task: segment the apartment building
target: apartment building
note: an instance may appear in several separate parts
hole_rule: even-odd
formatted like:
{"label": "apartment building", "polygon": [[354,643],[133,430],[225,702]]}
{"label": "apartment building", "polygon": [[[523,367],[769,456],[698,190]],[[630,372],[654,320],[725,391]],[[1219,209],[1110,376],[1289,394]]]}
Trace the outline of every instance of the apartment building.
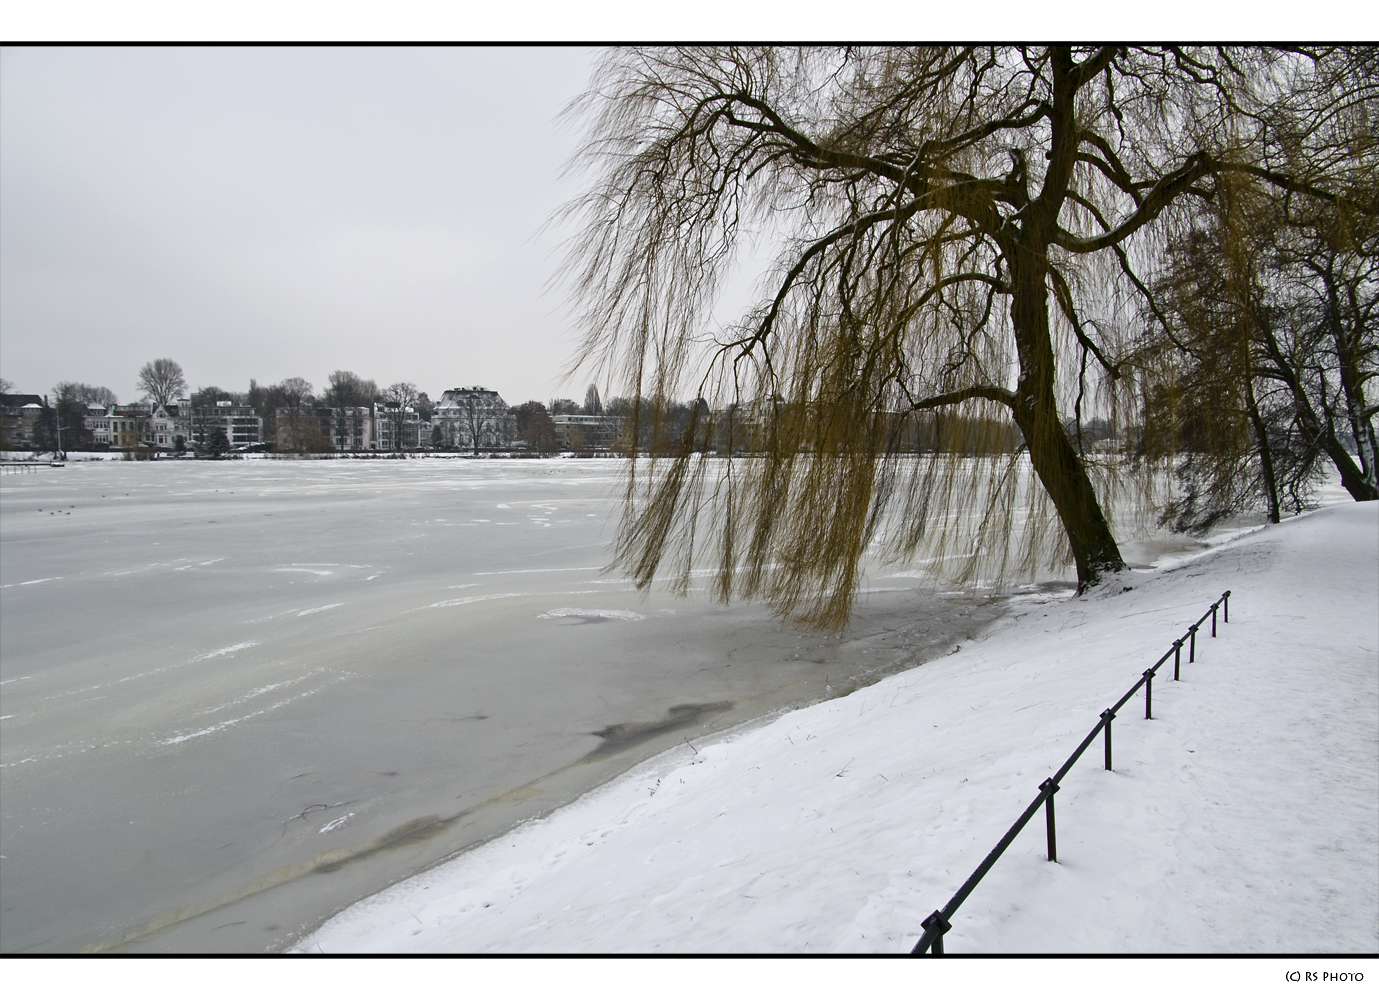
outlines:
{"label": "apartment building", "polygon": [[622,418],[600,414],[557,414],[552,417],[562,447],[575,451],[590,450],[607,450],[613,447],[622,429]]}
{"label": "apartment building", "polygon": [[223,429],[231,447],[235,449],[251,447],[262,443],[262,420],[252,407],[237,405],[228,400],[217,401],[213,406],[191,407],[188,400],[179,400],[179,414],[185,406],[189,416],[190,442],[203,447],[209,442],[216,428]]}

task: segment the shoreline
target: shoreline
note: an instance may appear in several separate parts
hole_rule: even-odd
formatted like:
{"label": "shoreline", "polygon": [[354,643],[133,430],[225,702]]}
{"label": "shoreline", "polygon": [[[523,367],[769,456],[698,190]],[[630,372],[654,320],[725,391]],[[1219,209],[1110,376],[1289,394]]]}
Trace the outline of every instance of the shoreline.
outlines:
{"label": "shoreline", "polygon": [[[837,697],[948,653],[1004,615],[1008,601],[933,595],[908,571],[877,566],[844,636],[800,634],[757,605],[716,606],[702,590],[682,600],[657,591],[644,595],[597,571],[614,515],[618,462],[80,463],[5,480],[4,505],[5,850],[5,952],[74,952],[101,945],[131,951],[247,953],[280,950],[351,903],[572,802],[679,742]],[[1140,563],[1205,548],[1192,539],[1151,540],[1138,547]],[[81,608],[79,628],[63,614]]]}
{"label": "shoreline", "polygon": [[[958,613],[942,619],[947,627],[929,633],[929,641],[904,662],[858,668],[850,676],[820,671],[717,709],[713,707],[681,725],[674,719],[647,719],[641,724],[671,723],[626,746],[602,750],[609,740],[550,771],[449,816],[425,817],[430,822],[404,821],[384,836],[280,870],[226,898],[162,914],[118,939],[96,943],[82,951],[134,954],[204,951],[214,931],[243,923],[277,922],[284,932],[269,951],[286,953],[350,906],[489,844],[554,813],[646,766],[648,762],[687,741],[692,745],[703,739],[722,739],[766,725],[792,711],[839,698],[945,655],[955,645],[973,642],[973,615],[960,613],[972,608],[979,623],[977,638],[1008,612],[1008,596],[973,600],[927,598],[927,602],[950,603]],[[883,634],[875,625],[872,630],[835,639],[816,637],[817,647],[873,642]],[[326,875],[343,879],[344,885],[312,884]],[[914,592],[883,595],[898,603]]]}

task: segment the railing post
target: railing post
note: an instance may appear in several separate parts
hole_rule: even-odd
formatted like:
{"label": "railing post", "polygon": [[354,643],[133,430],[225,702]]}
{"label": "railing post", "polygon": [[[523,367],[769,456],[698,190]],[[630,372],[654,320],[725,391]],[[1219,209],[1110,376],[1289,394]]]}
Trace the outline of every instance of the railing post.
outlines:
{"label": "railing post", "polygon": [[1048,859],[1051,863],[1057,861],[1054,803],[1054,795],[1059,787],[1049,778],[1040,784],[1040,789],[1049,788],[1045,800],[1047,843]]}
{"label": "railing post", "polygon": [[[1050,862],[1057,862],[1055,811],[1055,795],[1059,788],[1056,780],[1067,773],[1095,739],[1097,728],[1093,728],[1059,770],[1040,784],[1040,795],[1030,802],[1015,823],[942,910],[936,910],[922,922],[924,933],[911,951],[911,955],[944,955],[944,934],[952,928],[949,920],[1005,850],[1032,819],[1042,802],[1046,818],[1047,857]],[[1142,673],[1142,681],[1131,687],[1114,706],[1101,712],[1101,727],[1104,731],[1104,768],[1109,771],[1113,769],[1112,746],[1112,724],[1117,709],[1128,702],[1142,683],[1145,688],[1145,720],[1152,720],[1152,682],[1157,670],[1167,662],[1167,653],[1154,666]],[[1204,614],[1183,636],[1172,643],[1174,662],[1174,680],[1180,680],[1181,648],[1185,641],[1189,647],[1189,663],[1195,662],[1195,634],[1208,615]],[[1221,609],[1223,622],[1229,623],[1229,590],[1208,610],[1213,622],[1212,636],[1216,636],[1216,610]]]}
{"label": "railing post", "polygon": [[[926,933],[911,954],[928,954],[940,956],[944,954],[943,937],[946,932],[951,929],[951,924],[945,919],[940,911],[936,910],[923,920],[921,926],[925,928]],[[925,940],[933,933],[932,941],[928,948],[921,950]]]}

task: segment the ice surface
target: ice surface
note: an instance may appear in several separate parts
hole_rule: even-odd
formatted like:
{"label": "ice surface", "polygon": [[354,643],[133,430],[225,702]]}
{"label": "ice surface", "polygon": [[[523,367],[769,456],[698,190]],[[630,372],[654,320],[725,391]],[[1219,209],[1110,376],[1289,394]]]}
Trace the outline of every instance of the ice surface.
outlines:
{"label": "ice surface", "polygon": [[0,855],[0,951],[13,952],[95,949],[233,951],[281,948],[343,906],[574,797],[679,741],[848,690],[963,643],[1002,613],[1002,605],[903,589],[867,595],[846,635],[819,636],[781,628],[762,606],[712,604],[701,590],[682,601],[657,592],[645,599],[618,576],[601,574],[616,525],[617,461],[76,462],[0,481]]}
{"label": "ice surface", "polygon": [[1162,570],[1128,573],[1081,599],[1030,594],[981,641],[839,699],[814,705],[720,739],[687,742],[573,804],[351,908],[298,945],[303,952],[905,952],[920,938],[922,920],[955,892],[1098,718],[1224,589],[1231,589],[1230,623],[1199,632],[1196,662],[1160,672],[1149,721],[1138,697],[1122,708],[1114,726],[1114,771],[1103,770],[1100,741],[1070,771],[1057,794],[1058,864],[1046,861],[1043,818],[1037,815],[960,909],[945,942],[948,952],[1279,953],[1374,954],[1379,940],[1379,503],[1347,503],[1240,536]]}

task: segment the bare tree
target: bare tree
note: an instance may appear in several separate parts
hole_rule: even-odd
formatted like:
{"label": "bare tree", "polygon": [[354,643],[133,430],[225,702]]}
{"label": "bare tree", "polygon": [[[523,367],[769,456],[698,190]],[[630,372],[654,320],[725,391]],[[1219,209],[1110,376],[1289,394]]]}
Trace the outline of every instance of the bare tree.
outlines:
{"label": "bare tree", "polygon": [[[11,437],[11,426],[13,418],[9,416],[7,412],[0,412],[0,450],[10,450],[12,446]],[[9,395],[14,391],[15,385],[8,379],[0,378],[0,395]]]}
{"label": "bare tree", "polygon": [[311,404],[313,385],[303,378],[295,377],[283,380],[278,386],[287,407],[295,413],[300,413]]}
{"label": "bare tree", "polygon": [[104,386],[94,386],[83,383],[59,382],[52,390],[55,397],[62,400],[67,400],[84,405],[110,406],[118,404],[118,397],[113,391]]}
{"label": "bare tree", "polygon": [[414,408],[419,398],[419,394],[415,384],[408,382],[400,382],[390,385],[385,391],[385,396],[393,409],[389,412],[393,433],[393,447],[395,451],[404,451],[404,441],[403,437],[406,426],[406,416],[409,408]]}
{"label": "bare tree", "polygon": [[371,406],[381,395],[374,380],[364,379],[350,371],[336,370],[328,377],[327,388],[322,397],[322,403],[332,409],[335,429],[335,445],[343,451],[362,443],[364,436],[364,419],[359,408]]}
{"label": "bare tree", "polygon": [[[1249,176],[1301,198],[1373,201],[1372,180],[1334,156],[1324,171],[1280,154],[1268,110],[1340,57],[1330,51],[1280,53],[1258,49],[1016,46],[866,50],[694,48],[610,52],[577,110],[591,123],[585,158],[597,181],[568,211],[583,224],[567,264],[587,335],[580,358],[624,383],[633,398],[671,399],[690,380],[720,415],[780,398],[763,453],[713,468],[691,445],[704,436],[698,419],[689,422],[676,455],[644,476],[632,465],[617,558],[645,588],[666,559],[684,587],[698,546],[715,549],[717,595],[765,596],[782,612],[834,627],[848,615],[863,553],[884,525],[891,556],[908,557],[931,536],[954,537],[952,507],[986,506],[975,547],[1004,553],[1024,456],[1034,475],[1032,522],[1058,524],[1083,588],[1125,566],[1104,511],[1118,469],[1074,434],[1090,410],[1118,426],[1139,399],[1136,371],[1122,364],[1140,312],[1153,309],[1142,271],[1167,232],[1192,221],[1190,203],[1210,203],[1223,176]],[[949,452],[906,462],[888,443],[901,416],[945,410],[1018,427],[1023,457],[1000,468]],[[746,237],[773,241],[779,252],[757,308],[705,346],[703,326]],[[1032,570],[1042,539],[1029,531],[1021,567]]]}
{"label": "bare tree", "polygon": [[115,405],[118,401],[115,393],[106,387],[64,381],[56,384],[52,390],[52,403],[57,424],[61,429],[61,439],[64,449],[88,449],[95,445],[94,433],[86,427],[85,419],[90,405],[106,406]]}
{"label": "bare tree", "polygon": [[166,405],[186,392],[188,387],[181,366],[171,358],[162,358],[146,363],[139,371],[137,385],[156,405]]}
{"label": "bare tree", "polygon": [[373,379],[364,379],[350,371],[337,370],[328,377],[327,389],[322,399],[328,406],[341,407],[368,406],[381,396]]}
{"label": "bare tree", "polygon": [[462,424],[469,436],[473,455],[478,456],[484,434],[491,433],[495,425],[495,416],[484,405],[477,391],[464,395],[460,401],[460,416]]}
{"label": "bare tree", "polygon": [[329,449],[329,442],[321,426],[321,421],[312,411],[315,400],[312,395],[313,384],[302,378],[293,376],[272,387],[268,390],[282,400],[285,411],[276,421],[276,436],[282,447],[301,454]]}

